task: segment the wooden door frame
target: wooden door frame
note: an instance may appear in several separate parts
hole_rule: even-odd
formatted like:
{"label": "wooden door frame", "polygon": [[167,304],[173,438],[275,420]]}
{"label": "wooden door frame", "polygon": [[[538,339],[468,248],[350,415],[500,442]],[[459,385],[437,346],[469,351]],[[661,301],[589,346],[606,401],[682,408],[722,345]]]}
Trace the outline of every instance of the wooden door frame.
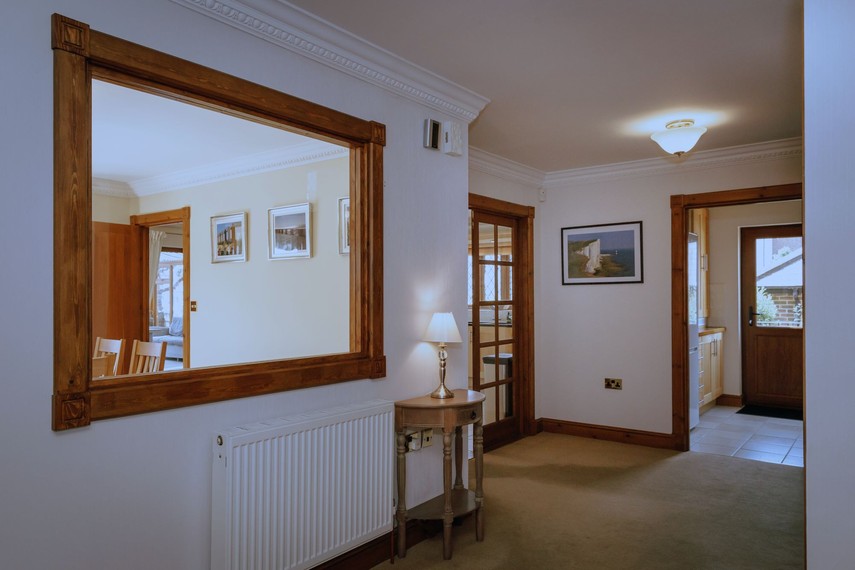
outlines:
{"label": "wooden door frame", "polygon": [[[470,193],[469,198],[469,208],[516,219],[519,231],[516,237],[514,280],[519,286],[514,298],[521,316],[514,315],[515,336],[516,340],[514,364],[514,373],[517,377],[519,397],[520,433],[524,435],[536,435],[538,423],[535,420],[534,324],[534,224],[535,208]],[[467,366],[471,366],[471,355]]]}
{"label": "wooden door frame", "polygon": [[[182,223],[182,262],[184,274],[183,299],[182,315],[183,319],[183,368],[190,368],[190,233],[190,207],[186,206],[178,209],[145,214],[131,215],[130,220],[131,224],[148,228],[155,226],[174,223]],[[148,240],[143,240],[143,253],[142,258],[145,270],[144,275],[148,278],[149,265],[148,260]],[[149,302],[144,304],[144,322],[148,322]]]}
{"label": "wooden door frame", "polygon": [[670,196],[671,220],[671,260],[672,271],[671,284],[672,316],[671,323],[672,353],[672,426],[671,441],[673,450],[689,451],[688,394],[688,324],[686,254],[688,231],[688,213],[690,209],[772,202],[803,199],[802,183],[791,184],[692,194],[674,195]]}

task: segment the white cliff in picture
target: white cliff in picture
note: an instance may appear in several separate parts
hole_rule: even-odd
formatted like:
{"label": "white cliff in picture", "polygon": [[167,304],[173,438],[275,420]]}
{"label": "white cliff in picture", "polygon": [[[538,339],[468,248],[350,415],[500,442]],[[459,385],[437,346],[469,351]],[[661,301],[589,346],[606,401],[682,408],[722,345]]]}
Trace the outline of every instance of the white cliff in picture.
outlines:
{"label": "white cliff in picture", "polygon": [[308,203],[286,206],[269,209],[269,259],[285,259],[311,256],[311,224],[310,207]]}

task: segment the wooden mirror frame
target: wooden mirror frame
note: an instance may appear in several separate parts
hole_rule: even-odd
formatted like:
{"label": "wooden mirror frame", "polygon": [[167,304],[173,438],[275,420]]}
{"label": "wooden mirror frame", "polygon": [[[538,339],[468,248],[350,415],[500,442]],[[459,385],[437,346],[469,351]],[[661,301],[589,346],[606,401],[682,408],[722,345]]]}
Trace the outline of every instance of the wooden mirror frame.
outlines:
{"label": "wooden mirror frame", "polygon": [[[52,429],[61,430],[86,426],[92,421],[359,379],[385,377],[385,361],[383,342],[382,212],[384,125],[356,118],[239,78],[90,29],[88,25],[54,13],[52,17],[52,45],[54,56],[54,388],[52,402]],[[91,80],[93,76],[120,84],[270,124],[281,125],[350,147],[353,248],[350,255],[350,352],[346,353],[129,376],[91,382],[92,285],[91,260],[92,185],[91,180]]]}

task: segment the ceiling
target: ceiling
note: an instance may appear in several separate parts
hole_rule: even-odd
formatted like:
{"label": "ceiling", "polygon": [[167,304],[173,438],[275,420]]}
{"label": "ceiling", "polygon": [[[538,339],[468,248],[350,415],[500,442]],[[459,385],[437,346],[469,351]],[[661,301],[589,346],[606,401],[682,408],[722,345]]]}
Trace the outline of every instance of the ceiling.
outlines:
{"label": "ceiling", "polygon": [[92,170],[94,179],[127,185],[128,195],[143,195],[275,168],[309,157],[337,157],[348,149],[278,128],[171,99],[97,80],[92,81]]}
{"label": "ceiling", "polygon": [[700,151],[799,137],[802,125],[802,0],[432,0],[428,2],[389,0],[290,0],[292,4],[491,100],[469,129],[469,144],[474,147],[541,171],[550,172],[666,156],[648,137],[670,120],[690,118],[709,129],[694,149]]}

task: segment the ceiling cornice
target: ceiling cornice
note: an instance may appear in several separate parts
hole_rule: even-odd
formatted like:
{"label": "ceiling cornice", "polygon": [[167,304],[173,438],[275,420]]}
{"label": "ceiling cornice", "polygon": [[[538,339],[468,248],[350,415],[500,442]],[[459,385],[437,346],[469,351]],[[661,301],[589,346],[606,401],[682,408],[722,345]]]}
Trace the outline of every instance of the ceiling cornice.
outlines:
{"label": "ceiling cornice", "polygon": [[802,138],[793,138],[775,141],[737,146],[707,151],[694,152],[681,158],[666,156],[656,158],[560,171],[548,172],[543,181],[544,188],[558,188],[580,182],[593,182],[613,180],[621,178],[664,175],[677,173],[682,174],[698,171],[746,164],[790,159],[802,156]]}
{"label": "ceiling cornice", "polygon": [[542,186],[546,175],[544,171],[538,170],[474,147],[469,147],[469,165],[470,169],[535,188]]}
{"label": "ceiling cornice", "polygon": [[283,0],[170,0],[176,3],[225,23],[252,35],[431,108],[438,110],[467,123],[475,119],[490,100],[362,39]]}
{"label": "ceiling cornice", "polygon": [[92,192],[95,194],[123,198],[130,198],[135,196],[129,184],[125,182],[102,178],[92,177]]}
{"label": "ceiling cornice", "polygon": [[146,196],[216,182],[222,181],[334,159],[348,156],[349,149],[315,141],[293,146],[271,150],[219,162],[131,181],[127,183],[93,177],[93,193],[123,197]]}
{"label": "ceiling cornice", "polygon": [[750,163],[758,163],[781,160],[791,160],[802,156],[802,138],[793,138],[725,148],[715,150],[696,152],[679,159],[664,156],[658,158],[550,172],[537,170],[476,148],[469,148],[469,169],[492,175],[537,189],[541,187],[556,189],[580,182],[586,183],[644,176],[651,176],[698,171]]}

